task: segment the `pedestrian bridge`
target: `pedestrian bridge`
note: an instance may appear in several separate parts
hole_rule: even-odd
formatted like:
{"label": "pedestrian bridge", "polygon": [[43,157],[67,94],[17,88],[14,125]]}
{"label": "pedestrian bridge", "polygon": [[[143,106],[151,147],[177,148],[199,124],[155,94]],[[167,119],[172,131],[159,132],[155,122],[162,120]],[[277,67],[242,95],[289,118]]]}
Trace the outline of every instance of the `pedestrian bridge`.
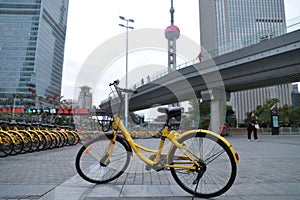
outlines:
{"label": "pedestrian bridge", "polygon": [[[225,100],[221,96],[229,96],[230,92],[269,86],[287,83],[291,83],[300,81],[300,29],[296,31],[274,38],[260,42],[260,43],[219,56],[170,72],[165,75],[140,86],[137,89],[138,93],[131,96],[129,103],[130,111],[134,111],[149,108],[158,105],[170,104],[192,99],[194,97],[212,100],[212,106],[214,101],[218,102],[215,106],[215,113],[225,113],[218,108]],[[217,121],[216,124],[223,123],[224,118]]]}
{"label": "pedestrian bridge", "polygon": [[[232,92],[269,86],[300,81],[300,29],[293,32],[268,40],[262,42],[242,49],[203,61],[169,73],[141,86],[137,88],[138,93],[132,96],[130,100],[130,109],[133,111],[148,108],[156,104],[169,104],[180,101],[190,99],[189,92],[189,88],[191,85],[198,98],[207,93],[203,92],[218,86],[224,86],[226,92]],[[216,73],[219,73],[221,77],[215,77]],[[220,80],[223,83],[213,83]],[[176,97],[173,93],[181,95]],[[186,85],[186,79],[190,85]]]}

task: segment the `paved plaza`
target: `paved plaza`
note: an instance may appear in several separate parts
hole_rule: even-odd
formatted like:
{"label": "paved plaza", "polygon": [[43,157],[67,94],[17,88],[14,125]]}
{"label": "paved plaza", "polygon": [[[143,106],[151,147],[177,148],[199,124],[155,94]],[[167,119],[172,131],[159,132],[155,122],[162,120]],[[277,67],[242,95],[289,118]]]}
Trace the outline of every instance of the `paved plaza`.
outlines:
{"label": "paved plaza", "polygon": [[[0,199],[34,199],[49,200],[56,199],[69,200],[120,199],[153,199],[158,200],[177,199],[179,200],[192,199],[191,195],[183,191],[174,181],[169,171],[145,171],[145,165],[134,156],[127,172],[116,180],[110,183],[101,185],[97,185],[86,182],[77,175],[74,162],[77,152],[82,145],[73,146],[50,150],[0,158]],[[214,199],[234,200],[259,199],[276,200],[282,199],[289,200],[300,199],[300,135],[281,135],[277,136],[267,135],[259,135],[260,142],[248,142],[245,135],[235,135],[226,138],[230,141],[237,152],[239,153],[240,159],[236,181],[230,190],[223,195]],[[138,139],[137,143],[156,149],[158,144],[158,139]]]}

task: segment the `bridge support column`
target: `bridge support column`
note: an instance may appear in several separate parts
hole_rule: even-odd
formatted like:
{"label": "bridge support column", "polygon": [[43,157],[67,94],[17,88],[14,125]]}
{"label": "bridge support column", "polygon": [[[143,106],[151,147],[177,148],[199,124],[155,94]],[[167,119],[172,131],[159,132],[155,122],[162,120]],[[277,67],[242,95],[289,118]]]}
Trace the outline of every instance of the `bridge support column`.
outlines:
{"label": "bridge support column", "polygon": [[225,113],[226,99],[226,95],[224,90],[216,88],[214,89],[212,89],[204,91],[201,92],[202,98],[204,100],[210,100],[211,102],[211,106],[210,111],[211,109],[211,115],[210,128],[213,132],[220,133],[220,128],[223,123],[224,123],[225,119]]}

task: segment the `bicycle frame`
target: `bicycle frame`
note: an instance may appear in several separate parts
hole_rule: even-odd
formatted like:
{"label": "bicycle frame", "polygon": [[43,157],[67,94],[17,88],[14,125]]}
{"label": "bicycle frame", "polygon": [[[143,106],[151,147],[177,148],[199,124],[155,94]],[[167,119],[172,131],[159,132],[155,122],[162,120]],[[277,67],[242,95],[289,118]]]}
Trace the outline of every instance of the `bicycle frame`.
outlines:
{"label": "bicycle frame", "polygon": [[[235,180],[237,171],[238,155],[228,141],[216,133],[206,130],[201,129],[191,130],[180,133],[172,129],[178,125],[173,126],[174,119],[179,120],[183,112],[183,107],[158,107],[158,112],[166,114],[166,119],[163,128],[159,133],[160,141],[157,140],[158,149],[151,149],[135,143],[134,139],[121,120],[124,113],[122,109],[123,99],[123,94],[130,93],[134,94],[138,91],[118,87],[119,81],[117,80],[109,84],[109,86],[114,86],[115,91],[111,88],[113,94],[116,91],[118,99],[114,99],[110,98],[98,107],[101,109],[96,109],[96,116],[103,133],[89,141],[81,147],[76,157],[75,165],[78,173],[83,179],[89,182],[99,184],[107,183],[116,179],[125,172],[129,165],[134,152],[138,157],[142,161],[146,164],[144,169],[147,171],[153,170],[157,171],[164,170],[169,170],[175,181],[181,188],[195,197],[208,198],[219,196],[227,191],[231,187]],[[112,109],[119,106],[118,114]],[[141,121],[134,118],[133,121],[139,124]],[[167,145],[169,149],[163,149]]]}
{"label": "bicycle frame", "polygon": [[[213,132],[206,130],[198,129],[200,130],[193,130],[187,131],[182,134],[180,134],[173,130],[169,131],[168,120],[164,126],[159,145],[157,150],[149,149],[135,143],[129,132],[127,130],[120,117],[121,113],[120,113],[123,103],[122,92],[131,93],[135,91],[124,89],[118,87],[119,82],[115,80],[113,84],[112,82],[109,86],[114,86],[118,95],[120,99],[120,105],[118,114],[113,115],[113,120],[112,124],[113,130],[113,137],[111,140],[110,144],[106,150],[105,155],[101,161],[104,165],[108,163],[114,149],[114,145],[117,137],[117,131],[120,130],[128,144],[131,148],[143,162],[152,167],[156,166],[166,168],[183,168],[189,170],[195,170],[202,165],[197,161],[202,160],[198,155],[196,155],[186,147],[178,142],[179,138],[191,133],[198,132],[202,132],[208,135],[212,135],[213,137],[223,141],[229,148],[233,156],[236,163],[238,163],[238,158],[233,148],[228,141],[219,135]],[[184,164],[190,163],[190,166],[178,166],[175,164],[183,164],[182,162],[180,163],[173,162],[170,165],[168,160],[165,166],[159,166],[159,162],[162,156],[162,151],[165,144],[166,137],[172,144],[169,148],[168,154],[166,155],[167,159],[174,144],[183,154],[184,156],[180,156],[181,160],[188,160]],[[153,160],[145,156],[141,151],[150,153],[154,153],[155,157]]]}
{"label": "bicycle frame", "polygon": [[[196,168],[201,166],[197,160],[201,160],[201,158],[195,154],[183,145],[177,142],[179,138],[187,134],[190,134],[196,131],[201,131],[199,130],[192,130],[188,131],[181,135],[173,130],[169,131],[169,128],[166,124],[164,127],[159,145],[157,150],[149,149],[140,145],[136,144],[130,134],[127,130],[122,121],[118,115],[114,115],[114,121],[112,122],[113,132],[113,138],[111,141],[110,145],[107,149],[104,163],[109,160],[110,155],[111,155],[114,149],[114,144],[116,140],[117,134],[117,130],[121,131],[125,139],[129,145],[139,158],[145,163],[150,166],[154,166],[158,165],[162,155],[162,151],[165,143],[165,139],[168,138],[172,144],[169,148],[169,152],[174,144],[185,156],[183,160],[187,160],[187,162],[194,165],[188,166],[179,166],[175,164],[183,164],[181,163],[177,163],[167,164],[161,167],[168,168],[183,168],[189,170],[196,170]],[[204,130],[200,130],[203,132],[214,135],[219,139],[225,142],[225,144],[229,147],[231,151],[234,156],[236,164],[238,162],[233,147],[229,144],[227,140],[216,134],[210,131]],[[154,160],[146,157],[141,151],[141,150],[145,152],[152,153],[156,154]],[[170,154],[168,153],[167,156]]]}

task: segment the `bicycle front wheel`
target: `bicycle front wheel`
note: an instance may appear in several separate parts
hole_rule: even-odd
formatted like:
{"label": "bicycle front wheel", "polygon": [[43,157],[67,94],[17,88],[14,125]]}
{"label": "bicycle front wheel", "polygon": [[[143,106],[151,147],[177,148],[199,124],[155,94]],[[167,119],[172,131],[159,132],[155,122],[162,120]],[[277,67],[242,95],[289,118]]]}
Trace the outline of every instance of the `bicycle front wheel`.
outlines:
{"label": "bicycle front wheel", "polygon": [[[117,136],[116,140],[114,144],[112,143],[110,138],[106,135],[101,135],[96,138],[88,142],[83,146],[82,146],[77,155],[75,164],[78,174],[85,180],[89,182],[98,184],[105,183],[109,182],[117,178],[122,175],[128,166],[130,159],[131,153],[132,155],[131,149],[126,142],[124,138]],[[108,148],[111,148],[113,145],[113,150],[108,152]]]}
{"label": "bicycle front wheel", "polygon": [[[192,157],[202,166],[196,170],[190,170],[186,168],[170,168],[173,177],[179,186],[189,193],[198,197],[205,198],[210,198],[218,196],[226,192],[232,185],[236,176],[236,164],[234,156],[227,145],[221,140],[218,137],[200,130],[186,135],[179,139],[179,142],[195,155],[199,158],[197,160],[193,155]],[[177,166],[186,167],[196,166],[188,160],[185,154],[189,154],[186,149],[179,149],[174,145],[170,152],[169,163]]]}

